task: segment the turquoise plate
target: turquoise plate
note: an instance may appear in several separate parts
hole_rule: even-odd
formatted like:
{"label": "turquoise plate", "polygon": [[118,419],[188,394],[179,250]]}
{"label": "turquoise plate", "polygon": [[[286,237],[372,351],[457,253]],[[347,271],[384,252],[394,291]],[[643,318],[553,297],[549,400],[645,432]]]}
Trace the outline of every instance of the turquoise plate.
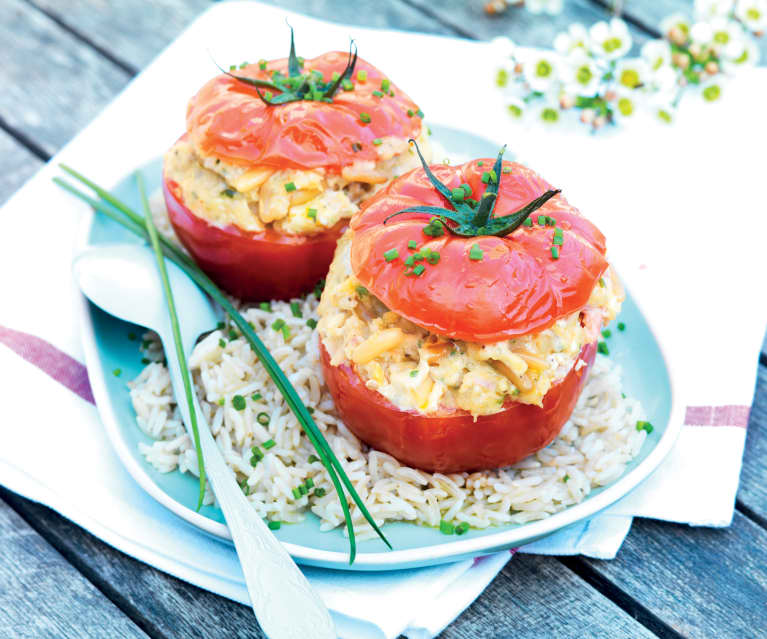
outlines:
{"label": "turquoise plate", "polygon": [[[461,536],[445,536],[436,529],[403,522],[385,524],[385,531],[394,548],[391,552],[377,539],[359,542],[355,565],[348,565],[348,542],[339,529],[320,533],[318,518],[309,512],[303,523],[284,526],[275,533],[297,562],[311,565],[352,570],[390,570],[449,562],[523,545],[595,514],[625,495],[654,471],[673,445],[682,422],[675,407],[669,368],[657,338],[631,296],[627,295],[619,320],[625,322],[628,328],[625,332],[614,332],[610,342],[611,358],[622,366],[626,393],[640,399],[654,427],[639,455],[628,467],[624,475],[610,485],[595,490],[583,501],[543,520],[521,525],[506,525],[471,531]],[[99,411],[111,442],[130,474],[150,495],[177,515],[209,534],[230,540],[220,509],[209,505],[196,513],[197,480],[180,472],[161,473],[147,463],[137,450],[139,442],[152,442],[137,426],[125,381],[136,377],[143,368],[137,342],[127,339],[130,332],[140,335],[142,329],[113,318],[92,305],[82,297],[83,340],[89,375]],[[496,156],[498,145],[463,131],[433,125],[434,134],[452,157]],[[79,247],[139,240],[122,227],[103,216],[93,215],[86,227]],[[133,178],[128,177],[113,190],[116,195],[138,211],[140,206]],[[160,186],[161,164],[158,159],[143,169],[150,193]],[[119,367],[124,372],[119,379],[110,373]]]}

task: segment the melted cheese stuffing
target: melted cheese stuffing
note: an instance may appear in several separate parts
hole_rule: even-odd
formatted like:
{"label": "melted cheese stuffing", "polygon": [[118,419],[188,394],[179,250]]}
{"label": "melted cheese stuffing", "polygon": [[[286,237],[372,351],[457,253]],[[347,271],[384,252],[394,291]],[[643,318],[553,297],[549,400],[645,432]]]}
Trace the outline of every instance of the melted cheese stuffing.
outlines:
{"label": "melted cheese stuffing", "polygon": [[508,400],[540,406],[548,390],[578,364],[578,356],[583,346],[597,339],[602,326],[612,320],[619,311],[624,297],[622,285],[609,267],[583,310],[558,320],[549,328],[540,332],[492,344],[481,344],[455,340],[431,333],[390,310],[361,286],[352,273],[350,259],[351,230],[339,242],[318,310],[320,320],[317,329],[334,365],[351,364],[369,388],[378,391],[400,409],[413,409],[426,414],[462,409],[476,417],[501,411]]}
{"label": "melted cheese stuffing", "polygon": [[[217,158],[202,155],[186,140],[179,140],[166,154],[164,167],[165,175],[179,185],[185,205],[197,215],[218,226],[233,224],[246,231],[259,232],[270,226],[281,233],[299,235],[312,235],[327,230],[357,212],[360,204],[390,180],[420,165],[416,154],[402,138],[389,137],[377,146],[378,161],[359,161],[343,168],[340,175],[329,174],[325,169],[301,170],[278,170],[268,167],[246,167],[228,164]],[[427,160],[432,156],[428,139],[423,132],[417,141]]]}

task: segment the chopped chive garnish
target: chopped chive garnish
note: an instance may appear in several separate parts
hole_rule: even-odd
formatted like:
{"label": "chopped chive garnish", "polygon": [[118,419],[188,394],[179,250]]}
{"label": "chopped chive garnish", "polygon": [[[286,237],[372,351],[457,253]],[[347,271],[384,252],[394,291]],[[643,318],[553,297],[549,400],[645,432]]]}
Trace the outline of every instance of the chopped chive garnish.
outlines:
{"label": "chopped chive garnish", "polygon": [[545,226],[546,224],[546,216],[544,215],[539,215],[537,219],[537,223],[541,226]]}
{"label": "chopped chive garnish", "polygon": [[409,240],[408,243],[408,248],[413,250],[417,248],[417,244],[416,240]]}
{"label": "chopped chive garnish", "polygon": [[416,114],[415,113],[412,109],[408,109],[407,112],[406,111],[408,117],[412,117]]}
{"label": "chopped chive garnish", "polygon": [[241,411],[245,409],[246,405],[246,399],[241,395],[237,394],[232,397],[232,405],[236,410]]}
{"label": "chopped chive garnish", "polygon": [[439,526],[440,532],[446,535],[450,535],[454,534],[455,530],[455,525],[450,522],[444,521],[446,520],[441,520]]}
{"label": "chopped chive garnish", "polygon": [[300,499],[302,495],[302,494],[298,488],[294,487],[292,490],[293,497],[296,499]]}
{"label": "chopped chive garnish", "polygon": [[380,138],[376,138],[373,140],[373,144],[377,146],[381,145],[382,143],[382,139]]}
{"label": "chopped chive garnish", "polygon": [[636,426],[637,431],[645,430],[648,434],[652,433],[654,429],[651,423],[647,421],[637,421]]}
{"label": "chopped chive garnish", "polygon": [[463,201],[466,195],[465,191],[462,187],[458,187],[451,190],[451,196],[454,201]]}
{"label": "chopped chive garnish", "polygon": [[313,407],[307,407],[307,410],[310,414],[314,414],[315,410]]}
{"label": "chopped chive garnish", "polygon": [[220,398],[217,402],[219,406],[224,406],[225,404],[225,400],[224,398]]}
{"label": "chopped chive garnish", "polygon": [[284,340],[287,342],[289,339],[291,334],[289,326],[286,325],[288,324],[282,324],[284,325],[280,329],[283,335]]}
{"label": "chopped chive garnish", "polygon": [[257,456],[253,455],[252,457],[251,455],[249,462],[252,467],[256,467],[258,464],[260,460]]}
{"label": "chopped chive garnish", "polygon": [[413,266],[415,262],[415,254],[412,255],[408,256],[405,261],[405,265],[408,266]]}
{"label": "chopped chive garnish", "polygon": [[221,330],[225,328],[225,323],[222,321],[218,321],[216,327],[218,330]]}
{"label": "chopped chive garnish", "polygon": [[270,530],[279,530],[281,526],[281,522],[279,521],[270,521],[266,524]]}
{"label": "chopped chive garnish", "polygon": [[313,208],[307,208],[307,216],[315,221],[316,221],[317,215],[317,210]]}
{"label": "chopped chive garnish", "polygon": [[254,401],[258,401],[258,400],[262,399],[262,395],[259,393],[255,393],[251,395],[251,399]]}
{"label": "chopped chive garnish", "polygon": [[420,108],[416,111],[416,115],[420,118],[422,119],[424,116],[424,114]]}
{"label": "chopped chive garnish", "polygon": [[462,522],[456,526],[455,529],[455,534],[459,535],[463,535],[464,534],[468,531],[470,526],[467,522]]}
{"label": "chopped chive garnish", "polygon": [[331,78],[334,83],[340,79],[340,73],[336,71],[334,71],[333,73],[332,71]]}
{"label": "chopped chive garnish", "polygon": [[488,184],[491,180],[491,173],[487,171],[484,171],[481,176],[481,180],[483,183]]}
{"label": "chopped chive garnish", "polygon": [[484,163],[483,162],[482,160],[481,160],[477,162],[477,166],[480,167],[482,167]]}
{"label": "chopped chive garnish", "polygon": [[563,482],[565,482],[569,481],[570,477],[569,474],[565,474],[563,478]]}
{"label": "chopped chive garnish", "polygon": [[319,461],[320,461],[318,457],[316,455],[312,454],[307,458],[308,463],[313,463]]}
{"label": "chopped chive garnish", "polygon": [[226,341],[222,338],[220,338],[218,342],[219,347],[224,348],[226,347]]}
{"label": "chopped chive garnish", "polygon": [[115,377],[119,377],[121,375],[122,371],[120,368],[115,368],[112,372]]}
{"label": "chopped chive garnish", "polygon": [[604,288],[606,286],[604,278],[600,277],[598,281],[600,287]]}
{"label": "chopped chive garnish", "polygon": [[508,174],[512,172],[512,168],[509,166],[504,166],[502,170],[503,175],[504,174]]}
{"label": "chopped chive garnish", "polygon": [[523,223],[524,226],[531,227],[533,226],[533,222],[531,218],[528,217]]}
{"label": "chopped chive garnish", "polygon": [[601,331],[604,338],[608,338],[611,337],[612,332],[608,329],[605,329]]}
{"label": "chopped chive garnish", "polygon": [[270,416],[265,412],[261,412],[257,414],[256,420],[260,425],[265,426],[269,424],[270,422]]}
{"label": "chopped chive garnish", "polygon": [[359,82],[365,82],[367,78],[367,74],[366,70],[359,70],[357,74],[357,78]]}
{"label": "chopped chive garnish", "polygon": [[425,267],[423,264],[419,264],[414,267],[413,272],[414,275],[419,276],[425,271]]}
{"label": "chopped chive garnish", "polygon": [[414,369],[409,372],[410,377],[416,377],[418,374],[418,369]]}
{"label": "chopped chive garnish", "polygon": [[237,69],[237,65],[230,65],[229,68],[230,71],[236,70]]}
{"label": "chopped chive garnish", "polygon": [[290,303],[291,314],[292,312],[293,317],[297,318],[301,318],[304,316],[303,315],[298,302],[294,301]]}
{"label": "chopped chive garnish", "polygon": [[373,96],[378,97],[383,97],[384,95],[384,93],[378,90],[374,90],[372,93]]}
{"label": "chopped chive garnish", "polygon": [[291,192],[296,190],[296,186],[293,182],[289,182],[284,185],[286,192]]}
{"label": "chopped chive garnish", "polygon": [[369,114],[365,112],[360,112],[359,117],[360,121],[364,123],[369,123],[371,122],[371,118]]}
{"label": "chopped chive garnish", "polygon": [[309,318],[306,322],[306,325],[312,329],[315,329],[317,325],[317,321],[313,318]]}
{"label": "chopped chive garnish", "polygon": [[476,242],[472,246],[469,252],[469,258],[475,261],[479,261],[483,259],[484,252]]}
{"label": "chopped chive garnish", "polygon": [[423,233],[428,236],[433,237],[439,237],[445,234],[444,228],[444,224],[438,217],[433,217],[426,226],[423,227]]}
{"label": "chopped chive garnish", "polygon": [[352,82],[347,79],[344,79],[341,84],[342,88],[346,91],[350,91],[354,89],[354,86]]}
{"label": "chopped chive garnish", "polygon": [[473,192],[472,189],[470,185],[466,183],[462,183],[459,187],[463,190],[466,197],[471,196]]}
{"label": "chopped chive garnish", "polygon": [[271,312],[272,308],[270,302],[261,302],[260,304],[259,302],[259,307],[261,310]]}
{"label": "chopped chive garnish", "polygon": [[385,251],[383,255],[386,261],[386,262],[390,262],[398,258],[399,256],[398,251],[396,248],[392,248],[392,249]]}
{"label": "chopped chive garnish", "polygon": [[598,352],[605,355],[609,355],[609,349],[607,345],[604,341],[599,341],[598,344],[598,349],[597,347]]}
{"label": "chopped chive garnish", "polygon": [[266,70],[267,65],[267,61],[263,59],[258,62],[258,63],[260,70]]}
{"label": "chopped chive garnish", "polygon": [[305,480],[304,486],[309,490],[314,487],[314,483],[313,479],[310,477]]}
{"label": "chopped chive garnish", "polygon": [[618,330],[621,331],[625,331],[626,326],[624,322],[619,322],[617,325]]}
{"label": "chopped chive garnish", "polygon": [[326,489],[322,487],[317,487],[314,491],[314,493],[315,497],[320,498],[326,495]]}
{"label": "chopped chive garnish", "polygon": [[559,259],[560,254],[559,251],[559,247],[557,246],[553,246],[552,245],[551,250],[552,259]]}
{"label": "chopped chive garnish", "polygon": [[252,456],[259,460],[259,461],[263,459],[265,455],[260,449],[258,446],[253,446],[251,449]]}
{"label": "chopped chive garnish", "polygon": [[555,235],[552,240],[553,245],[557,246],[561,246],[563,243],[563,239],[561,236],[557,236]]}
{"label": "chopped chive garnish", "polygon": [[284,319],[280,318],[278,318],[272,323],[271,328],[274,330],[281,330],[285,323]]}
{"label": "chopped chive garnish", "polygon": [[364,297],[368,294],[368,290],[363,286],[361,285],[357,285],[355,289],[355,291],[360,298]]}
{"label": "chopped chive garnish", "polygon": [[441,256],[440,256],[439,252],[434,251],[430,251],[428,255],[427,254],[426,259],[430,264],[435,265],[439,262]]}
{"label": "chopped chive garnish", "polygon": [[298,490],[299,492],[302,496],[307,494],[308,492],[308,490],[304,484],[298,486]]}
{"label": "chopped chive garnish", "polygon": [[230,340],[234,340],[238,338],[238,334],[237,333],[234,329],[230,329],[228,333]]}

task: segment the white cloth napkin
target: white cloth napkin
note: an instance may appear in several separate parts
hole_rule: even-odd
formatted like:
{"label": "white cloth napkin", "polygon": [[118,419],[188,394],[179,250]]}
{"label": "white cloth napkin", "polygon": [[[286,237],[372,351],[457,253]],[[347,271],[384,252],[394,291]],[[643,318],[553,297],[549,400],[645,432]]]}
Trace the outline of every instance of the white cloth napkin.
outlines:
{"label": "white cloth napkin", "polygon": [[[354,35],[363,56],[379,64],[417,99],[429,118],[509,143],[514,151],[558,186],[605,231],[613,261],[666,347],[676,395],[688,411],[677,446],[654,475],[608,511],[524,548],[526,552],[614,557],[636,515],[700,525],[726,526],[731,521],[757,361],[767,314],[767,298],[753,293],[757,274],[763,273],[761,243],[767,229],[767,208],[756,190],[764,178],[758,151],[766,143],[767,70],[745,72],[727,88],[721,103],[710,105],[694,98],[683,101],[677,122],[668,128],[651,122],[629,124],[617,131],[593,136],[572,128],[550,129],[513,123],[506,117],[502,98],[489,81],[443,99],[455,69],[486,69],[492,52],[490,45],[453,39],[332,25],[254,3],[223,3],[205,13],[145,71],[107,109],[2,208],[0,242],[0,360],[0,400],[6,408],[0,450],[0,483],[24,496],[45,503],[115,547],[166,572],[224,596],[246,603],[247,595],[232,547],[201,533],[161,508],[132,481],[109,446],[82,380],[82,357],[70,263],[84,208],[50,184],[59,161],[75,166],[101,184],[114,184],[135,167],[161,154],[181,130],[186,99],[212,74],[208,48],[221,60],[253,58],[252,24],[260,24],[259,57],[284,55],[286,14],[295,29],[302,54],[313,55]],[[307,575],[333,611],[341,637],[434,637],[476,598],[508,560],[510,553],[499,553],[480,561],[392,573],[352,574],[307,568]],[[424,74],[412,61],[415,52],[442,61]]]}

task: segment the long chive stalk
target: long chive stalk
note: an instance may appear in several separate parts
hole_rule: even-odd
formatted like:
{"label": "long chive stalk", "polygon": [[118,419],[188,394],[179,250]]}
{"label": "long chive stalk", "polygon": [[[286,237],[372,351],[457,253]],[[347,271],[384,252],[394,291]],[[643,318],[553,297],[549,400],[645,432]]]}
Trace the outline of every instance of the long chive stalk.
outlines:
{"label": "long chive stalk", "polygon": [[136,181],[145,213],[144,218],[145,227],[155,254],[166,301],[172,330],[177,359],[181,370],[185,394],[189,410],[191,424],[199,471],[199,490],[197,512],[202,506],[205,492],[206,476],[201,446],[196,412],[193,400],[191,378],[181,338],[178,318],[174,299],[168,276],[163,253],[160,245],[158,233],[153,220],[146,195],[143,177],[140,172],[136,172]]}
{"label": "long chive stalk", "polygon": [[[163,253],[177,264],[207,293],[219,304],[235,323],[258,356],[297,418],[299,423],[317,452],[337,492],[344,515],[349,536],[351,564],[356,555],[356,544],[351,516],[341,482],[368,522],[388,547],[392,547],[370,514],[327,441],[314,423],[308,411],[292,386],[269,352],[247,322],[220,290],[183,251],[163,237],[158,236]],[[119,213],[85,194],[64,180],[54,178],[55,183],[145,240],[149,239],[142,218],[108,192],[74,170],[62,165],[62,169],[89,187],[100,197],[116,209]]]}

